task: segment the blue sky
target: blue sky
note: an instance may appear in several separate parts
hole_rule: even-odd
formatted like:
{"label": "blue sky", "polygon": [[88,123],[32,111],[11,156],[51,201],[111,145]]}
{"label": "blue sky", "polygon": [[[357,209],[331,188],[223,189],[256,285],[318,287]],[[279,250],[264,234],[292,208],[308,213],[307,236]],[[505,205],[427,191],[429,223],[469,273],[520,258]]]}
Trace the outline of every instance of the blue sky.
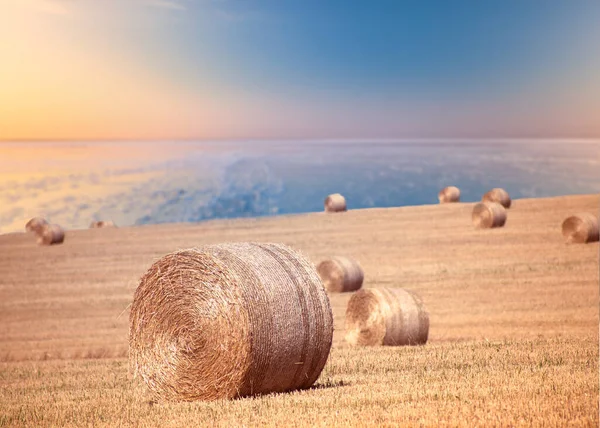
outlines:
{"label": "blue sky", "polygon": [[[480,137],[594,137],[600,135],[597,113],[600,108],[600,2],[591,0],[501,1],[452,0],[423,1],[159,0],[97,1],[87,0],[23,0],[20,6],[13,0],[3,16],[28,25],[8,25],[0,35],[5,44],[24,44],[3,57],[10,72],[0,89],[8,93],[0,110],[5,116],[1,138],[174,138],[447,137],[473,136]],[[39,119],[41,99],[58,106],[51,121]],[[27,45],[22,39],[29,25],[38,29]],[[52,78],[33,72],[22,80],[22,68],[43,70]],[[32,79],[39,90],[31,101]]]}
{"label": "blue sky", "polygon": [[[214,17],[207,17],[206,6],[189,2],[189,14],[181,20],[182,28],[174,32],[172,41],[184,47],[177,52],[168,47],[176,59],[202,69],[205,56],[212,56],[225,74],[229,74],[234,80],[259,82],[270,87],[273,83],[285,86],[291,83],[328,87],[343,86],[362,91],[434,92],[441,93],[470,92],[478,83],[499,84],[499,92],[521,82],[534,80],[539,75],[557,75],[576,59],[583,66],[585,53],[592,54],[595,40],[585,40],[599,15],[600,3],[584,3],[547,1],[543,9],[533,2],[513,1],[380,1],[376,2],[320,1],[266,1],[249,8],[246,2],[223,2],[227,5],[213,7],[226,16],[238,17],[230,22],[213,24],[208,32],[204,25]],[[217,33],[216,44],[221,52],[207,52],[203,39],[207,33]]]}

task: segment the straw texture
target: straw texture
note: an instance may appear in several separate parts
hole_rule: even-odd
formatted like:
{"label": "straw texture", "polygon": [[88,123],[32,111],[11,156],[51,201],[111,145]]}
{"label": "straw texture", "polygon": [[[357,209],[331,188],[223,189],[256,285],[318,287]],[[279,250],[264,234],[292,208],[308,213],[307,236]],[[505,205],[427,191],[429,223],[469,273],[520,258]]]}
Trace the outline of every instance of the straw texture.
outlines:
{"label": "straw texture", "polygon": [[510,208],[512,202],[510,197],[508,193],[504,189],[500,188],[494,188],[483,195],[482,202],[495,202],[501,204],[505,208]]}
{"label": "straw texture", "polygon": [[114,222],[109,220],[110,221],[95,221],[90,224],[90,228],[99,228],[116,227],[115,223]]}
{"label": "straw texture", "polygon": [[472,221],[475,227],[480,228],[489,228],[502,227],[506,224],[507,214],[505,209],[501,204],[493,202],[482,202],[475,205],[472,212]]}
{"label": "straw texture", "polygon": [[420,297],[414,292],[398,288],[378,288],[376,289],[362,289],[352,296],[348,304],[346,312],[346,341],[352,346],[374,346],[383,345],[392,346],[426,344],[428,338],[429,328],[429,315]]}
{"label": "straw texture", "polygon": [[37,243],[40,245],[50,245],[61,244],[64,242],[65,234],[64,230],[58,225],[54,224],[45,224],[38,234]]}
{"label": "straw texture", "polygon": [[347,210],[346,200],[341,194],[337,193],[336,194],[332,194],[327,197],[324,202],[324,206],[325,212],[342,212]]}
{"label": "straw texture", "polygon": [[35,217],[33,218],[27,222],[25,228],[27,232],[34,232],[38,234],[42,231],[43,227],[49,223],[43,218],[39,217]]}
{"label": "straw texture", "polygon": [[129,346],[130,366],[135,376],[141,377],[156,396],[166,400],[208,400],[286,391],[310,387],[321,373],[330,352],[333,332],[333,318],[328,298],[313,265],[305,258],[288,247],[279,244],[231,243],[184,250],[168,254],[153,264],[140,281],[131,308]]}
{"label": "straw texture", "polygon": [[599,235],[599,221],[598,217],[590,213],[583,213],[569,217],[562,222],[562,233],[566,243],[585,243],[598,241],[600,239]]}
{"label": "straw texture", "polygon": [[451,203],[460,202],[460,191],[458,187],[452,186],[448,186],[441,190],[438,194],[439,203]]}
{"label": "straw texture", "polygon": [[317,271],[326,289],[331,292],[346,292],[355,291],[361,288],[364,278],[364,273],[359,263],[352,259],[345,257],[334,257],[330,259],[322,261],[317,267]]}

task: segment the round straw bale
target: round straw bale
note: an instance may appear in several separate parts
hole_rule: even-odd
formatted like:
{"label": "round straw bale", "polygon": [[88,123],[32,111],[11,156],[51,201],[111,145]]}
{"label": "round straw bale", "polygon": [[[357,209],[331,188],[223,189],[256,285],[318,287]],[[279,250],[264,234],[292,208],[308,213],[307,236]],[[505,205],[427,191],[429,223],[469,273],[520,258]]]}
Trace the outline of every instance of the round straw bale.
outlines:
{"label": "round straw bale", "polygon": [[27,222],[25,228],[27,232],[31,232],[40,233],[43,227],[48,224],[47,220],[41,217],[35,217],[33,218]]}
{"label": "round straw bale", "polygon": [[331,292],[346,292],[355,291],[361,288],[364,278],[364,274],[362,269],[358,262],[352,259],[345,257],[334,257],[330,259],[322,261],[317,267],[317,271],[326,289]]}
{"label": "round straw bale", "polygon": [[475,205],[472,212],[472,221],[476,228],[489,228],[502,227],[505,225],[507,217],[506,210],[501,204],[493,202],[482,202]]}
{"label": "round straw bale", "polygon": [[113,221],[107,220],[109,221],[94,221],[90,224],[90,228],[101,228],[112,227],[116,227],[115,223]]}
{"label": "round straw bale", "polygon": [[336,194],[332,194],[327,197],[324,202],[324,206],[325,212],[342,212],[347,210],[346,200],[341,194],[337,193]]}
{"label": "round straw bale", "polygon": [[355,346],[370,346],[385,345],[392,346],[425,344],[428,338],[429,328],[429,315],[420,297],[414,292],[399,288],[361,289],[351,297],[346,310],[346,333],[345,338],[348,343]]}
{"label": "round straw bale", "polygon": [[441,190],[438,194],[439,203],[445,203],[460,202],[460,189],[454,186],[448,186]]}
{"label": "round straw bale", "polygon": [[153,264],[141,279],[131,306],[129,337],[130,366],[135,377],[141,377],[156,397],[165,400],[210,400],[308,388],[315,382],[324,367],[330,351],[333,332],[333,318],[328,298],[313,265],[307,259],[286,246],[278,244],[230,243],[183,250],[166,255]]}
{"label": "round straw bale", "polygon": [[61,244],[64,242],[65,234],[64,230],[58,225],[54,224],[46,224],[41,230],[38,234],[37,244],[42,245],[48,245]]}
{"label": "round straw bale", "polygon": [[510,197],[508,193],[504,189],[500,188],[494,188],[483,195],[482,202],[495,202],[501,204],[505,208],[510,208],[512,202]]}
{"label": "round straw bale", "polygon": [[598,241],[600,239],[599,226],[599,220],[597,216],[589,213],[582,213],[577,215],[571,216],[564,220],[562,224],[562,233],[566,243],[585,243]]}

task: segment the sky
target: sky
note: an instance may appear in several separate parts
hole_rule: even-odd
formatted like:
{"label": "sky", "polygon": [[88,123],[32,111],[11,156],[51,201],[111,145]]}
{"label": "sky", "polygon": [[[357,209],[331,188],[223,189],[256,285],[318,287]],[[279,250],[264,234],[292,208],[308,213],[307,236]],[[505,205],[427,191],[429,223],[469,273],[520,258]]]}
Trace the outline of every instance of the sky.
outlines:
{"label": "sky", "polygon": [[0,140],[104,140],[247,139],[468,137],[473,138],[600,138],[600,2],[596,0],[547,0],[543,2],[516,0],[381,0],[375,1],[315,0],[0,0]]}

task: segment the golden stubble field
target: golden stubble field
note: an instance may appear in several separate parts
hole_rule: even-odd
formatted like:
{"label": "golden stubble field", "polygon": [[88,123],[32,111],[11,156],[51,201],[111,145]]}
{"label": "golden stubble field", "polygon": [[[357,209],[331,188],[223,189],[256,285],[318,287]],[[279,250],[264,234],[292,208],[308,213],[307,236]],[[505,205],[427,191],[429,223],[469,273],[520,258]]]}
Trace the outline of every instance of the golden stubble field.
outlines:
{"label": "golden stubble field", "polygon": [[[599,212],[599,194],[541,199],[515,200],[504,229],[474,230],[469,219],[473,203],[353,211],[334,215],[317,214],[110,229],[68,231],[64,246],[38,247],[30,234],[0,235],[0,426],[252,426],[363,425],[490,426],[598,426],[599,244],[564,245],[559,226],[566,216],[582,211]],[[348,348],[343,341],[345,308],[350,295],[330,295],[335,321],[334,345],[324,372],[313,389],[291,393],[208,403],[157,404],[129,374],[127,359],[128,310],[138,279],[157,258],[173,250],[228,241],[283,242],[303,252],[316,263],[327,256],[346,255],[358,259],[365,270],[365,287],[405,287],[421,294],[430,312],[430,339],[426,346],[393,348]]]}

